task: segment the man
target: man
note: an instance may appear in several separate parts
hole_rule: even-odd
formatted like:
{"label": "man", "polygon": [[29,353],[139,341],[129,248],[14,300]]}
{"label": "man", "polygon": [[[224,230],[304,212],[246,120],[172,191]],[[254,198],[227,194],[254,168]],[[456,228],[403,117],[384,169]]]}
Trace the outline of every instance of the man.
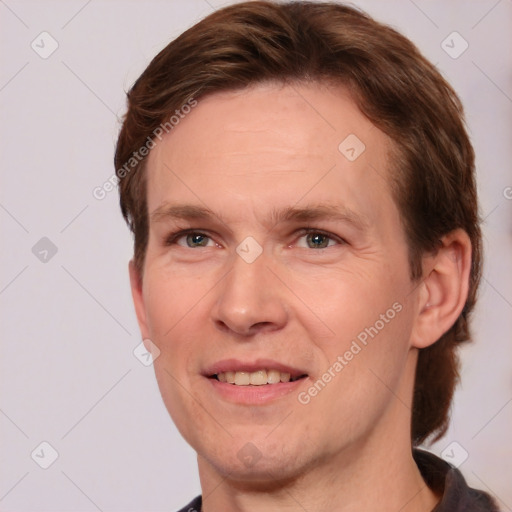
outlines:
{"label": "man", "polygon": [[460,472],[429,453],[413,448],[424,440],[443,436],[457,374],[456,346],[469,338],[468,324],[480,275],[480,234],[474,172],[474,155],[462,121],[462,108],[453,90],[407,39],[352,8],[338,4],[248,2],[217,11],[171,42],[151,63],[128,94],[128,108],[115,155],[122,211],[135,236],[134,260],[129,264],[132,292],[142,337],[155,358],[155,372],[165,405],[184,438],[197,450],[202,494],[182,510],[211,512],[272,510],[343,511],[497,511],[488,495],[468,488]]}

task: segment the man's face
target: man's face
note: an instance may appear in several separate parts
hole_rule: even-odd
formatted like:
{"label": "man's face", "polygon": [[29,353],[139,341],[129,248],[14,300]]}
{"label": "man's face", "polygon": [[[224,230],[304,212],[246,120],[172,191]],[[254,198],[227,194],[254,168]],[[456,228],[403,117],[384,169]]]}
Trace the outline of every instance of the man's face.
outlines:
{"label": "man's face", "polygon": [[142,334],[162,351],[154,365],[163,399],[180,432],[200,455],[200,463],[240,479],[294,476],[319,462],[350,455],[352,450],[409,437],[410,402],[416,356],[409,342],[417,313],[416,292],[409,278],[407,247],[399,214],[390,194],[387,152],[390,140],[361,114],[344,89],[330,89],[317,85],[263,85],[246,90],[212,95],[204,99],[152,150],[147,167],[150,228],[142,285],[132,284]]}

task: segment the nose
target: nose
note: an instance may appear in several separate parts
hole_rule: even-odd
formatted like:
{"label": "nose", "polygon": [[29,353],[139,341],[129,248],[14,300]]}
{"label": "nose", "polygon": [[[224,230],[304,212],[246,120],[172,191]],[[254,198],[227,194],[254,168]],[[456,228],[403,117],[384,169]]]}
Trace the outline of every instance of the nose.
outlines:
{"label": "nose", "polygon": [[282,288],[274,274],[268,267],[268,261],[264,254],[250,264],[237,254],[233,254],[232,267],[217,289],[217,299],[212,310],[213,319],[217,329],[244,337],[249,337],[258,333],[276,331],[283,328],[288,320],[288,313]]}

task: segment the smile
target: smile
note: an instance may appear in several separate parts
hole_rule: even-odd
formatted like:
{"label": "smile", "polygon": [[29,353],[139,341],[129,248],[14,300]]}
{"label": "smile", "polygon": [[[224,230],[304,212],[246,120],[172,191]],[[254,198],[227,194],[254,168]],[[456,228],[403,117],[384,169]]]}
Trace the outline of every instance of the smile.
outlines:
{"label": "smile", "polygon": [[221,372],[211,376],[211,377],[221,382],[231,384],[238,386],[260,386],[270,384],[293,382],[306,376],[307,375],[302,375],[292,378],[290,373],[284,372],[274,369],[262,369],[253,372],[241,371],[231,371]]}

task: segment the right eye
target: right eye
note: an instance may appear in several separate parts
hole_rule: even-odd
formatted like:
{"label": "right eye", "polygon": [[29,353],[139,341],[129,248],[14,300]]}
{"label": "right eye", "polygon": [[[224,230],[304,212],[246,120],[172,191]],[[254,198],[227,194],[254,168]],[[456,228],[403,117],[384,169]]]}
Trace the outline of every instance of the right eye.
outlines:
{"label": "right eye", "polygon": [[179,232],[171,235],[167,238],[166,245],[170,245],[174,244],[178,245],[182,247],[191,248],[213,246],[214,244],[213,240],[207,235],[201,232],[193,231],[195,232]]}

